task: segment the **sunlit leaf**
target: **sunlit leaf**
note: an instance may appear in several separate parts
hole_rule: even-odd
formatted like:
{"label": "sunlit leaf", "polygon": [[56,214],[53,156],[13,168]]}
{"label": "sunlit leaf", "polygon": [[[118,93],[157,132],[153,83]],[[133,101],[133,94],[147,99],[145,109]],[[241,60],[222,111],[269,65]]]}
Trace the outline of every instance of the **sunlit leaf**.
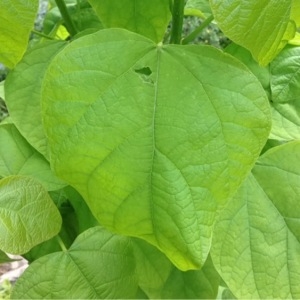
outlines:
{"label": "sunlit leaf", "polygon": [[59,189],[65,186],[66,184],[55,176],[51,169],[48,161],[38,152],[28,144],[28,143],[21,135],[13,124],[0,124],[0,176],[5,177],[11,175],[25,175],[36,179],[49,191]]}
{"label": "sunlit leaf", "polygon": [[41,90],[44,74],[52,58],[68,43],[60,41],[52,41],[40,44],[28,51],[20,63],[10,73],[5,82],[5,90],[6,102],[12,119],[18,129],[28,142],[46,157],[48,156],[47,149],[47,143],[42,125],[41,112],[40,108]]}
{"label": "sunlit leaf", "polygon": [[291,6],[292,0],[254,0],[250,1],[246,0],[228,0],[224,1],[216,0],[210,0],[212,10],[215,18],[219,26],[225,34],[236,43],[248,49],[256,60],[262,65],[266,65],[275,58],[279,51],[283,49],[287,42],[294,37],[296,30],[296,25],[291,19]]}
{"label": "sunlit leaf", "polygon": [[26,252],[36,245],[51,238],[59,232],[61,225],[61,218],[59,213],[44,187],[40,183],[33,179],[21,176],[11,176],[0,180],[0,249],[8,253],[17,254],[21,254]]}
{"label": "sunlit leaf", "polygon": [[0,19],[1,20],[0,25],[0,62],[10,68],[14,67],[17,62],[21,59],[27,47],[30,32],[33,28],[36,15],[38,8],[38,0],[27,1],[21,0],[1,0]]}
{"label": "sunlit leaf", "polygon": [[118,29],[108,29],[77,39],[56,56],[47,72],[43,87],[43,105],[44,122],[51,149],[52,164],[58,175],[79,191],[100,223],[115,232],[141,238],[156,246],[182,270],[201,267],[206,259],[210,248],[211,233],[216,210],[232,196],[248,174],[266,141],[270,127],[270,115],[267,97],[258,80],[241,64],[214,48],[203,46],[184,46],[168,45],[162,47],[139,35]]}

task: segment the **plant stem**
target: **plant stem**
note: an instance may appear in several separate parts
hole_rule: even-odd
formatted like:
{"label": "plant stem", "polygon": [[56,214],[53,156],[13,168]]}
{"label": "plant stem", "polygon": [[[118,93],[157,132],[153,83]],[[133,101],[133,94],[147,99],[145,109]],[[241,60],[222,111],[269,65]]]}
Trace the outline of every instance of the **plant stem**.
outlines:
{"label": "plant stem", "polygon": [[59,235],[56,236],[59,246],[60,245],[61,248],[64,253],[65,251],[66,253],[67,249],[63,241]]}
{"label": "plant stem", "polygon": [[172,25],[171,34],[170,43],[175,44],[179,44],[181,43],[182,29],[184,12],[185,0],[174,0],[172,14]]}
{"label": "plant stem", "polygon": [[54,40],[54,38],[43,33],[35,30],[30,31],[32,32],[32,33],[47,39]]}
{"label": "plant stem", "polygon": [[202,22],[201,25],[192,32],[186,37],[182,40],[182,44],[188,44],[188,43],[193,41],[205,27],[206,27],[213,21],[214,17],[211,15]]}
{"label": "plant stem", "polygon": [[55,0],[55,1],[60,12],[64,20],[66,28],[70,34],[72,36],[76,35],[78,32],[68,12],[67,7],[64,1],[65,0]]}

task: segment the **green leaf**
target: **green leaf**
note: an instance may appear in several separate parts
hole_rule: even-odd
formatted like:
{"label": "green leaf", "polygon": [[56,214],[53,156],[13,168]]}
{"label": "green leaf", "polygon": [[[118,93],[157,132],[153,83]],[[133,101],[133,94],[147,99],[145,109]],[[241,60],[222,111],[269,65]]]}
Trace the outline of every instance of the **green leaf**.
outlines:
{"label": "green leaf", "polygon": [[299,227],[300,205],[299,201],[300,193],[300,168],[299,164],[300,156],[300,141],[285,144],[271,149],[261,156],[253,170],[253,175],[250,175],[233,199],[221,213],[215,228],[212,249],[212,256],[215,266],[230,289],[238,299],[263,299],[272,298],[287,299],[291,298],[296,299],[300,297],[300,288],[299,284],[300,278],[300,232]]}
{"label": "green leaf", "polygon": [[292,0],[291,15],[291,19],[295,21],[297,27],[299,27],[300,25],[300,1],[296,0]]}
{"label": "green leaf", "polygon": [[291,20],[291,8],[292,0],[284,0],[280,1],[274,0],[234,0],[230,1],[210,0],[211,7],[215,18],[222,31],[232,40],[236,43],[248,49],[256,60],[262,65],[266,65],[275,58],[278,53],[282,50],[288,41],[294,37],[296,30],[295,22]]}
{"label": "green leaf", "polygon": [[48,191],[55,190],[64,187],[66,184],[55,176],[51,169],[48,161],[43,156],[30,146],[26,140],[21,135],[13,124],[0,124],[0,177],[5,177],[11,175],[25,175],[33,178],[40,182]]}
{"label": "green leaf", "polygon": [[21,59],[27,47],[28,41],[30,33],[33,28],[34,22],[38,8],[38,0],[29,1],[19,0],[1,0],[0,20],[1,18],[0,27],[0,43],[1,47],[0,54],[0,61],[9,68],[13,68],[17,62]]}
{"label": "green leaf", "polygon": [[273,122],[271,134],[271,138],[275,138],[283,140],[300,139],[300,98],[299,94],[300,82],[300,75],[299,71],[300,65],[300,47],[296,47],[288,46],[278,55],[270,65],[271,81],[271,95],[273,115]]}
{"label": "green leaf", "polygon": [[184,11],[185,11],[185,15],[192,15],[197,16],[204,19],[209,16],[212,15],[212,12],[210,7],[209,0],[188,0],[186,3]]}
{"label": "green leaf", "polygon": [[215,299],[218,293],[218,289],[220,280],[220,276],[216,271],[214,267],[210,257],[209,257],[201,270],[195,270],[184,272],[179,270],[174,267],[171,273],[162,290],[162,294],[161,298],[166,299]]}
{"label": "green leaf", "polygon": [[[210,246],[211,232],[217,207],[233,195],[249,172],[267,139],[270,126],[269,108],[267,98],[258,80],[239,62],[211,47],[167,45],[162,47],[139,35],[120,29],[109,29],[85,36],[73,42],[57,55],[48,70],[43,86],[42,101],[44,122],[51,149],[52,164],[58,175],[76,188],[87,202],[92,212],[101,224],[118,233],[141,238],[158,247],[180,269],[200,268],[206,259]],[[225,81],[224,74],[228,74]],[[72,114],[65,113],[71,110]]]}
{"label": "green leaf", "polygon": [[47,192],[40,183],[31,178],[20,176],[11,176],[0,180],[0,249],[8,253],[17,254],[21,254],[26,252],[36,245],[51,238],[59,232],[61,225],[61,218],[59,213],[52,201]]}
{"label": "green leaf", "polygon": [[119,28],[123,28],[138,33],[147,37],[156,42],[161,42],[165,33],[167,27],[171,18],[171,14],[169,8],[169,0],[145,0],[141,1],[135,0],[104,0],[100,1],[96,0],[89,0],[89,1],[103,23],[108,28],[116,27]]}
{"label": "green leaf", "polygon": [[129,238],[113,235],[99,227],[94,227],[81,234],[75,241],[68,251],[55,253],[42,257],[31,264],[17,282],[13,291],[12,299],[39,299],[41,298],[54,299],[131,299],[135,297],[138,288],[135,273],[135,265],[132,246]]}
{"label": "green leaf", "polygon": [[17,65],[15,69],[11,71],[5,82],[5,100],[12,119],[17,128],[30,144],[46,157],[48,156],[47,147],[47,143],[43,128],[40,108],[41,90],[44,74],[52,58],[68,43],[60,41],[49,41],[38,45],[26,53],[21,62]]}
{"label": "green leaf", "polygon": [[151,299],[157,299],[161,298],[161,291],[169,276],[173,266],[163,253],[161,253],[158,249],[147,243],[139,239],[133,239],[133,243],[136,263],[136,273],[138,278],[138,282],[139,286],[147,296]]}

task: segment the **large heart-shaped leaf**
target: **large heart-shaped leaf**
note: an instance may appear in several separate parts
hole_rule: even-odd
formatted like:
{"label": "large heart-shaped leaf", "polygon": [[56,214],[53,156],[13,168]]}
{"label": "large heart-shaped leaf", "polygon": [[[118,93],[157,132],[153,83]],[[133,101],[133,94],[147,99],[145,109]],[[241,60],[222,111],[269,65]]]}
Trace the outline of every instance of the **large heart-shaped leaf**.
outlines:
{"label": "large heart-shaped leaf", "polygon": [[36,245],[51,238],[59,232],[61,225],[61,217],[58,211],[47,192],[41,184],[33,179],[28,177],[18,176],[11,176],[0,180],[0,249],[6,252],[16,254],[22,254],[28,251]]}
{"label": "large heart-shaped leaf", "polygon": [[51,150],[52,164],[58,174],[80,192],[101,224],[119,233],[142,238],[157,246],[181,269],[198,268],[206,259],[210,246],[211,232],[217,207],[233,195],[252,167],[266,140],[270,129],[270,115],[267,97],[258,80],[239,62],[211,47],[203,46],[158,46],[142,36],[120,29],[109,29],[77,39],[58,54],[47,71],[42,92],[44,121]]}
{"label": "large heart-shaped leaf", "polygon": [[20,60],[24,53],[27,47],[30,32],[34,25],[34,22],[38,8],[38,0],[27,1],[21,0],[1,0],[0,19],[0,43],[1,47],[0,54],[0,61],[8,67],[10,68],[14,67],[16,63]]}
{"label": "large heart-shaped leaf", "polygon": [[31,145],[46,157],[48,156],[47,149],[47,143],[42,124],[40,104],[41,94],[41,85],[43,81],[44,74],[52,58],[68,43],[60,41],[48,41],[38,45],[26,53],[21,62],[17,65],[15,69],[10,72],[8,77],[5,82],[5,99],[12,119],[18,129]]}
{"label": "large heart-shaped leaf", "polygon": [[12,295],[12,299],[133,299],[137,290],[137,280],[135,274],[135,265],[132,246],[129,238],[113,235],[99,227],[94,227],[81,234],[75,241],[68,251],[58,252],[44,256],[31,264],[17,282]]}
{"label": "large heart-shaped leaf", "polygon": [[293,38],[295,34],[296,28],[295,22],[291,21],[291,12],[292,0],[254,0],[250,1],[246,0],[229,0],[231,1],[210,0],[211,6],[214,16],[220,27],[228,37],[238,44],[248,49],[256,60],[262,65],[267,65],[279,52],[285,46],[289,39]]}
{"label": "large heart-shaped leaf", "polygon": [[28,143],[21,135],[13,124],[0,124],[0,177],[5,177],[11,175],[23,175],[32,177],[39,181],[49,191],[59,189],[66,185],[63,181],[56,177],[50,168],[49,162],[39,153],[28,144]]}
{"label": "large heart-shaped leaf", "polygon": [[137,0],[100,0],[102,1],[94,0],[89,0],[92,6],[105,26],[109,28],[114,27],[123,28],[138,33],[147,37],[156,42],[160,42],[162,40],[171,17],[169,6],[169,0],[145,0],[141,1]]}
{"label": "large heart-shaped leaf", "polygon": [[265,299],[269,298],[290,299],[298,299],[300,295],[300,232],[299,228],[300,214],[300,167],[299,163],[300,157],[300,142],[296,141],[273,148],[265,153],[259,160],[249,177],[232,200],[222,212],[215,228],[212,250],[214,264],[230,289],[238,299]]}

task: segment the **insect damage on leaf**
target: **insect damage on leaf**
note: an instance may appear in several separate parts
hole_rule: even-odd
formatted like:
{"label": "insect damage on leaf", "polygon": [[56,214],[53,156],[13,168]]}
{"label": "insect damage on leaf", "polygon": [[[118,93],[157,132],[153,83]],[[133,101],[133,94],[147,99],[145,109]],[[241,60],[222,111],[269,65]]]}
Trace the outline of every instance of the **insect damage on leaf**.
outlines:
{"label": "insect damage on leaf", "polygon": [[154,83],[150,76],[152,74],[152,70],[148,67],[143,67],[141,68],[137,68],[133,70],[140,76],[140,78],[144,81],[142,82],[148,83],[154,84],[152,83]]}

